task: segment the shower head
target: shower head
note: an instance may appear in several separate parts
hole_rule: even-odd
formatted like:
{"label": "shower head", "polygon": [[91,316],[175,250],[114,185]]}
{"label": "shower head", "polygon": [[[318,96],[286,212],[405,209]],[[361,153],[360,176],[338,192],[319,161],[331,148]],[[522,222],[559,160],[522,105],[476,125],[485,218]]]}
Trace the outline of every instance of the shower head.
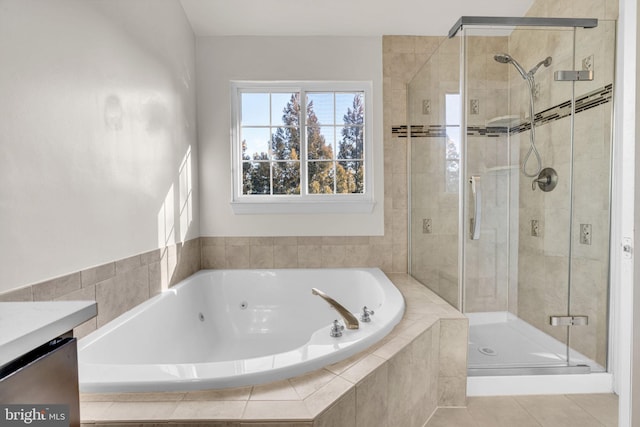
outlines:
{"label": "shower head", "polygon": [[548,67],[550,66],[552,62],[552,59],[549,55],[548,57],[541,61],[535,66],[530,70],[528,74],[531,76],[533,76],[540,66],[545,65],[543,66]]}
{"label": "shower head", "polygon": [[529,76],[524,69],[514,58],[509,55],[505,53],[501,53],[494,55],[494,60],[500,63],[504,63],[505,64],[509,63],[513,64],[516,69],[525,80],[529,81]]}
{"label": "shower head", "polygon": [[512,61],[512,59],[510,55],[503,53],[498,54],[494,55],[494,60],[500,63],[508,63]]}

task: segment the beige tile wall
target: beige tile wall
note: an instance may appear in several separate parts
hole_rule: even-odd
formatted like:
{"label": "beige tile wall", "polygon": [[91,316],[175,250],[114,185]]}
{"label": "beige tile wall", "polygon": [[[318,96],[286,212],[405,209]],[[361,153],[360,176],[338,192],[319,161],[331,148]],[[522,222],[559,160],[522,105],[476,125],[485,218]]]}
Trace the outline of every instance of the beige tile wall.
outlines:
{"label": "beige tile wall", "polygon": [[125,312],[201,269],[200,238],[148,252],[112,262],[0,294],[0,301],[44,301],[67,300],[96,300],[98,307],[98,316],[75,328],[74,335],[80,338]]}

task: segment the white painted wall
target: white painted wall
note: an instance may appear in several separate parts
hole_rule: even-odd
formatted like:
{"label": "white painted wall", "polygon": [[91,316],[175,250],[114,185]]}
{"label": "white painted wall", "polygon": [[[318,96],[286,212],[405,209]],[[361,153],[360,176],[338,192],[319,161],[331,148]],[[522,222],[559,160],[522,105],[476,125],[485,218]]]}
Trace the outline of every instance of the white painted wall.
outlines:
{"label": "white painted wall", "polygon": [[[175,0],[63,0],[49,1],[27,0],[0,0],[0,258],[0,292],[129,256],[199,235],[198,225],[194,75],[195,61],[195,39],[180,4]],[[191,164],[180,174],[180,167],[186,157]]]}
{"label": "white painted wall", "polygon": [[[378,37],[198,37],[197,42],[198,125],[201,219],[201,235],[206,236],[291,236],[382,235],[384,231],[382,97],[382,39]],[[374,196],[376,205],[372,214],[234,215],[230,203],[232,192],[230,122],[230,80],[364,80],[373,82],[374,110],[373,114],[374,178]]]}

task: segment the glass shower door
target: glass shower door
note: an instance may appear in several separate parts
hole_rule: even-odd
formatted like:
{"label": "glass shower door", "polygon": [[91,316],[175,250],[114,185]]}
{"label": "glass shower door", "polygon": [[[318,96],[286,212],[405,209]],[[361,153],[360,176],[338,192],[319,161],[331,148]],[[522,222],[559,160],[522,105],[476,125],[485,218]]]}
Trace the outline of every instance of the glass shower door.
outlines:
{"label": "glass shower door", "polygon": [[600,21],[595,28],[543,27],[529,19],[525,26],[492,26],[468,25],[454,37],[444,41],[411,81],[408,86],[410,152],[410,274],[469,317],[469,375],[580,373],[607,369],[610,186],[615,28],[615,21]]}
{"label": "glass shower door", "polygon": [[[606,335],[608,272],[610,133],[610,108],[602,108],[614,73],[603,64],[614,64],[606,58],[614,45],[604,46],[614,33],[609,22],[594,29],[519,27],[507,31],[485,28],[464,29],[463,82],[465,128],[463,178],[464,183],[463,310],[470,318],[469,375],[540,373],[580,373],[603,369],[606,364]],[[591,65],[594,55],[602,60],[598,80],[581,69]],[[591,243],[596,233],[601,240]]]}
{"label": "glass shower door", "polygon": [[[530,373],[566,370],[569,366],[569,327],[550,325],[551,316],[567,316],[569,304],[569,270],[571,226],[571,119],[559,119],[554,112],[560,105],[572,105],[571,82],[554,81],[554,71],[573,70],[574,56],[573,52],[574,28],[554,29],[525,27],[505,30],[482,28],[465,29],[464,81],[466,134],[464,178],[465,182],[464,261],[463,279],[464,287],[463,310],[470,318],[469,366],[471,375]],[[543,185],[547,179],[554,182],[555,188]]]}
{"label": "glass shower door", "polygon": [[460,47],[461,37],[445,39],[408,85],[408,100],[411,171],[410,188],[410,269],[412,275],[455,307],[461,310],[459,242],[459,196],[462,128],[461,123],[460,65],[461,51]]}

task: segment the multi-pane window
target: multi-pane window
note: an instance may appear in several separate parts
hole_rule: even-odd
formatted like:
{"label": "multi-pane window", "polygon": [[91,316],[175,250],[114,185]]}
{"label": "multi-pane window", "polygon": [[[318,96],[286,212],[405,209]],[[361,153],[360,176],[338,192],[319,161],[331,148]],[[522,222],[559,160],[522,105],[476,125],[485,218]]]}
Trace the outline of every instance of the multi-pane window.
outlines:
{"label": "multi-pane window", "polygon": [[264,200],[266,195],[281,201],[311,200],[326,200],[335,201],[341,197],[356,195],[363,199],[368,191],[369,180],[367,166],[367,90],[359,88],[362,84],[348,90],[327,90],[314,85],[307,87],[257,87],[238,84],[234,89],[237,104],[234,109],[234,148],[237,152],[234,201]]}

